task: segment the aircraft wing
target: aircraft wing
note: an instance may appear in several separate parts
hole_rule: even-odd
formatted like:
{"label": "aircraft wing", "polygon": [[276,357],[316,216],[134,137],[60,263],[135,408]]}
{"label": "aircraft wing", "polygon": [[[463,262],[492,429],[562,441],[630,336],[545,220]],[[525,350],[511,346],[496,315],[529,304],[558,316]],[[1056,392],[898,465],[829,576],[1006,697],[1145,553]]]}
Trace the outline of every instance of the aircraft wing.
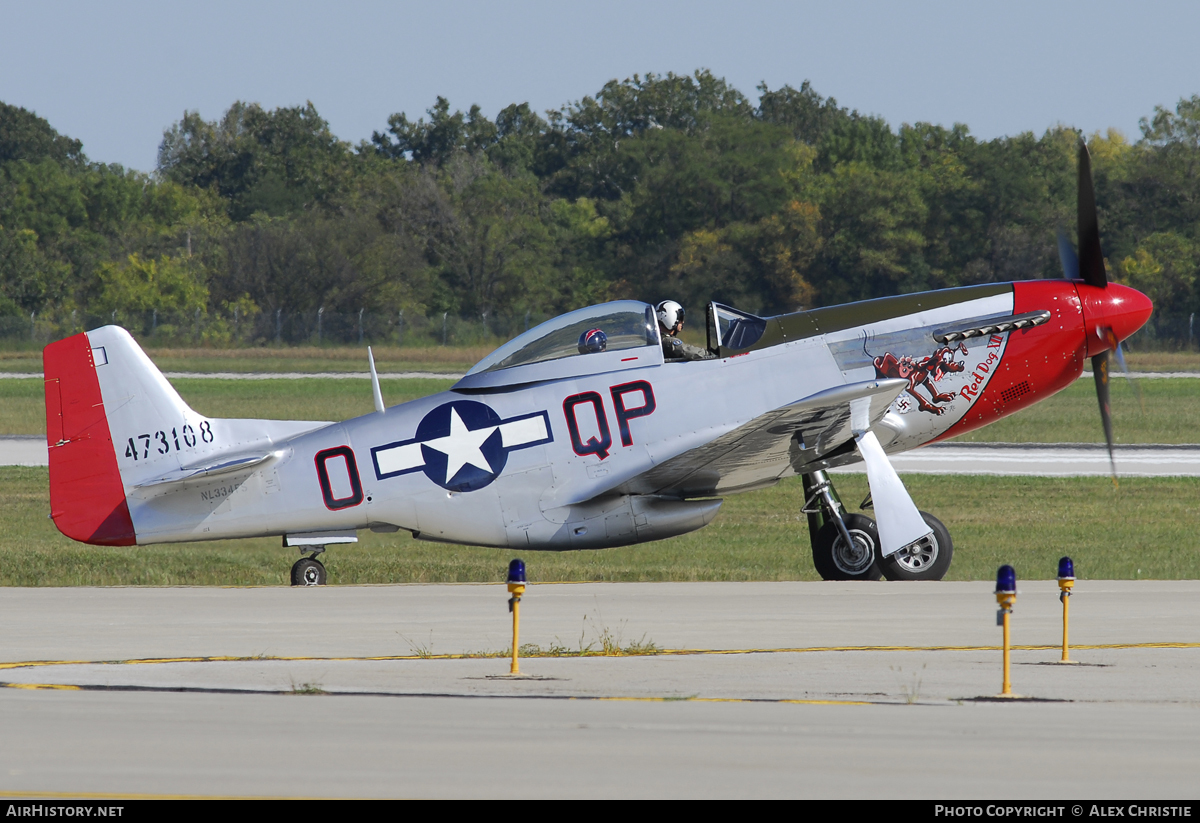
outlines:
{"label": "aircraft wing", "polygon": [[623,483],[619,488],[622,493],[699,497],[731,493],[769,485],[784,477],[794,475],[809,465],[854,449],[854,431],[869,428],[881,419],[893,401],[909,384],[904,379],[887,379],[849,384],[820,392],[764,414],[705,444],[682,453]]}

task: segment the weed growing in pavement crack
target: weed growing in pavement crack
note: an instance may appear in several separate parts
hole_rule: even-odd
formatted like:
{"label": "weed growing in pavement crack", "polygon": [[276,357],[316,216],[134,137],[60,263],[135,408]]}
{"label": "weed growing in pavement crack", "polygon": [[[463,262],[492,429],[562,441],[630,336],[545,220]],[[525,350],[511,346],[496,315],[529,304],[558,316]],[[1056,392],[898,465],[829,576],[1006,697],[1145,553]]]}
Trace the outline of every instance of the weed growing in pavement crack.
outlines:
{"label": "weed growing in pavement crack", "polygon": [[[900,688],[907,704],[911,705],[918,702],[923,678],[921,674],[913,671],[910,685],[902,681]],[[903,670],[901,666],[888,667],[902,676],[903,676]],[[922,664],[921,671],[925,670],[927,664]]]}
{"label": "weed growing in pavement crack", "polygon": [[308,682],[298,684],[293,680],[291,684],[290,694],[301,695],[318,695],[329,694],[318,683]]}

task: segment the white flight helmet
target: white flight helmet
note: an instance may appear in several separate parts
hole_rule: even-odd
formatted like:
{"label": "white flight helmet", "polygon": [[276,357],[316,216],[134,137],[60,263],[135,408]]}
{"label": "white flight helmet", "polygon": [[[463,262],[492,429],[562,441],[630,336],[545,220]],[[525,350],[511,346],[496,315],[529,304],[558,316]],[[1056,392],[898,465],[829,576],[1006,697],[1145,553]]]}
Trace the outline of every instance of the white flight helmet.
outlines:
{"label": "white flight helmet", "polygon": [[656,308],[656,312],[658,320],[662,327],[668,330],[673,330],[677,323],[683,322],[685,318],[685,309],[678,303],[671,300],[666,300],[659,303]]}

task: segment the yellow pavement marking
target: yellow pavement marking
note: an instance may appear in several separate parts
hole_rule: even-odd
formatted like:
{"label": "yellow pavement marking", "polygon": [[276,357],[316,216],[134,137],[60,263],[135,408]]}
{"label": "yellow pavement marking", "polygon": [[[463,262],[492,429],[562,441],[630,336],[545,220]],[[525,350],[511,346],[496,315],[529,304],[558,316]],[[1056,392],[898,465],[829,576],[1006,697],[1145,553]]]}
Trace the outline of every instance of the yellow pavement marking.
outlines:
{"label": "yellow pavement marking", "polygon": [[62,684],[51,684],[14,683],[10,684],[3,684],[10,688],[36,690],[82,690],[79,686]]}
{"label": "yellow pavement marking", "polygon": [[[385,662],[394,661],[490,659],[507,657],[508,653],[496,652],[322,657],[312,656],[205,656],[152,658],[117,660],[46,660],[1,662],[0,670],[39,667],[77,665],[147,665],[179,663],[236,662]],[[527,656],[533,658],[655,657],[660,656],[827,653],[832,652],[925,652],[1000,651],[1000,645],[938,645],[916,646],[890,645],[843,646],[731,649],[660,649],[649,653],[618,655],[566,652],[559,654],[536,653]],[[1200,648],[1200,642],[1146,642],[1142,643],[1072,644],[1071,648],[1080,650],[1161,649],[1179,649]],[[1059,650],[1060,644],[1012,645],[1013,650]]]}

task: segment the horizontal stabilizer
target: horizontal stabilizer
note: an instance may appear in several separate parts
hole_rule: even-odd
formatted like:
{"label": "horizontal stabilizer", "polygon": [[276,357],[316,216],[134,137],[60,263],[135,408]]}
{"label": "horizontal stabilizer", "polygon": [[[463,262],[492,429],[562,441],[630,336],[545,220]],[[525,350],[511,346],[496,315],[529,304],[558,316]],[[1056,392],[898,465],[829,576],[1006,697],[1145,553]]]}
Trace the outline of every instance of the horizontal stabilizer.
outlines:
{"label": "horizontal stabilizer", "polygon": [[142,481],[134,488],[141,488],[196,480],[253,469],[270,460],[279,456],[279,452],[271,452],[264,454],[256,454],[228,459],[208,465],[184,467],[161,476]]}

